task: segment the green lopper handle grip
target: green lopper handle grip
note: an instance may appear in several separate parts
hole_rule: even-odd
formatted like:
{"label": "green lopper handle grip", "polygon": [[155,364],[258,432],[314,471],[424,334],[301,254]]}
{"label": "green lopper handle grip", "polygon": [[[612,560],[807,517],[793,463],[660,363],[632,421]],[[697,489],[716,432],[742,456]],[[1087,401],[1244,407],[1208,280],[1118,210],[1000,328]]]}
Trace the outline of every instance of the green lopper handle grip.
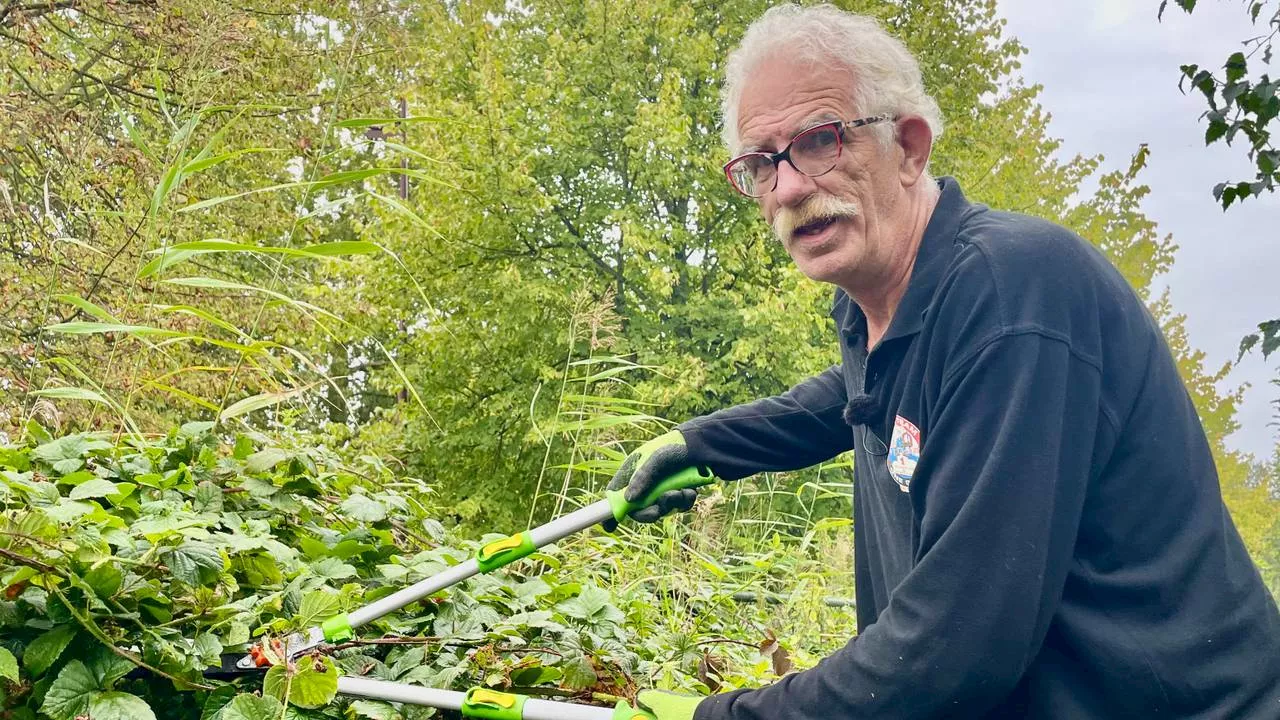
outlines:
{"label": "green lopper handle grip", "polygon": [[482,720],[522,720],[524,713],[524,707],[527,700],[526,696],[496,691],[482,687],[474,687],[467,692],[460,708],[462,716],[468,718],[478,718]]}
{"label": "green lopper handle grip", "polygon": [[662,480],[644,497],[634,502],[627,502],[624,497],[625,490],[612,490],[605,493],[615,518],[619,523],[630,513],[650,506],[656,503],[658,498],[665,493],[677,490],[698,488],[713,483],[716,479],[709,469],[699,466],[684,469]]}
{"label": "green lopper handle grip", "polygon": [[611,720],[656,720],[656,717],[651,713],[639,708],[634,708],[624,700],[620,700],[615,707]]}

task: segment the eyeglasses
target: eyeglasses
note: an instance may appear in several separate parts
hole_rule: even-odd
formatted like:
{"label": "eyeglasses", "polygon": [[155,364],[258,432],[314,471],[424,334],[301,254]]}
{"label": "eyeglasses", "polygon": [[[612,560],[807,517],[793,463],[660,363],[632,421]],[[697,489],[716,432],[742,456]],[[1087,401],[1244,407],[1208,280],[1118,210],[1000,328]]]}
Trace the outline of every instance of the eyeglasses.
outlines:
{"label": "eyeglasses", "polygon": [[855,120],[826,122],[807,129],[797,134],[783,150],[777,153],[759,152],[746,153],[731,160],[723,167],[728,180],[737,191],[749,197],[756,198],[761,197],[776,188],[779,164],[784,160],[790,163],[795,170],[809,177],[822,176],[834,168],[841,154],[844,130],[896,119],[890,113]]}

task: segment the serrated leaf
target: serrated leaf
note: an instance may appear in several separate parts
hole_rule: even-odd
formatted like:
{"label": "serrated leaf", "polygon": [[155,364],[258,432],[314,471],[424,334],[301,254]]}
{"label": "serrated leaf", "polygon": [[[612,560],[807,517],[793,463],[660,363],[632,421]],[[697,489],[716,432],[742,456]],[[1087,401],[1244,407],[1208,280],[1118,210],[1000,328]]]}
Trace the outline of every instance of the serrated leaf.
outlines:
{"label": "serrated leaf", "polygon": [[289,704],[308,709],[315,709],[329,704],[336,697],[339,672],[330,657],[301,657],[294,663],[296,670],[291,676],[284,665],[271,666],[264,679],[263,686],[264,693]]}
{"label": "serrated leaf", "polygon": [[83,465],[82,456],[89,450],[89,443],[85,437],[78,435],[72,435],[59,438],[39,446],[31,453],[32,457],[50,464],[61,476],[76,471]]}
{"label": "serrated leaf", "polygon": [[207,694],[203,703],[199,720],[220,720],[222,716],[222,711],[238,693],[236,688],[231,685],[222,685]]}
{"label": "serrated leaf", "polygon": [[165,563],[168,567],[173,577],[191,586],[208,585],[214,583],[225,567],[223,558],[216,547],[201,541],[187,541],[178,547],[164,554]]}
{"label": "serrated leaf", "polygon": [[135,667],[133,663],[104,646],[98,645],[93,650],[90,658],[85,664],[90,673],[95,679],[100,689],[110,689],[115,682],[130,672]]}
{"label": "serrated leaf", "polygon": [[225,645],[238,645],[246,643],[250,640],[251,635],[251,631],[248,625],[242,622],[234,621],[227,625],[224,637]]}
{"label": "serrated leaf", "polygon": [[27,647],[23,654],[23,664],[31,675],[37,677],[45,673],[59,658],[76,633],[75,627],[70,625],[58,625],[34,639]]}
{"label": "serrated leaf", "polygon": [[343,501],[340,507],[341,511],[352,519],[364,522],[377,522],[385,519],[387,515],[387,509],[384,504],[363,494],[353,494]]}
{"label": "serrated leaf", "polygon": [[233,698],[220,712],[217,720],[277,720],[283,714],[283,706],[275,698],[268,696],[259,696],[248,694],[240,694]]}
{"label": "serrated leaf", "polygon": [[217,667],[220,663],[220,657],[223,650],[223,646],[216,636],[210,633],[200,633],[195,639],[191,648],[191,653],[198,657],[204,667]]}
{"label": "serrated leaf", "polygon": [[94,478],[76,486],[72,489],[68,496],[71,500],[82,500],[86,499],[111,496],[120,494],[116,484],[108,480],[101,478]]}
{"label": "serrated leaf", "polygon": [[1244,53],[1239,51],[1232,54],[1225,63],[1226,75],[1226,79],[1228,83],[1234,83],[1243,77],[1247,72],[1247,63]]}
{"label": "serrated leaf", "polygon": [[295,621],[302,627],[310,627],[337,614],[341,608],[338,596],[322,591],[313,591],[303,596],[299,610],[295,617]]}
{"label": "serrated leaf", "polygon": [[1275,320],[1262,323],[1259,326],[1263,336],[1262,345],[1262,351],[1264,358],[1269,358],[1270,355],[1280,347],[1280,320]]}
{"label": "serrated leaf", "polygon": [[141,698],[129,693],[114,691],[106,691],[93,694],[88,707],[88,716],[94,720],[155,720],[155,716],[150,706]]}
{"label": "serrated leaf", "polygon": [[597,675],[589,658],[585,655],[580,653],[567,659],[558,666],[563,670],[563,685],[569,689],[580,690],[588,688],[594,685],[598,679]]}
{"label": "serrated leaf", "polygon": [[66,499],[58,501],[55,505],[43,508],[47,516],[60,524],[69,524],[80,518],[93,512],[95,507],[84,502]]}
{"label": "serrated leaf", "polygon": [[4,678],[16,684],[19,680],[19,671],[16,657],[6,648],[0,646],[0,678]]}
{"label": "serrated leaf", "polygon": [[84,664],[78,660],[73,660],[64,666],[49,688],[40,709],[54,720],[75,720],[79,717],[87,715],[94,695],[100,690],[97,680]]}
{"label": "serrated leaf", "polygon": [[198,484],[195,489],[192,500],[193,510],[198,513],[220,513],[223,509],[223,492],[218,486],[207,480]]}

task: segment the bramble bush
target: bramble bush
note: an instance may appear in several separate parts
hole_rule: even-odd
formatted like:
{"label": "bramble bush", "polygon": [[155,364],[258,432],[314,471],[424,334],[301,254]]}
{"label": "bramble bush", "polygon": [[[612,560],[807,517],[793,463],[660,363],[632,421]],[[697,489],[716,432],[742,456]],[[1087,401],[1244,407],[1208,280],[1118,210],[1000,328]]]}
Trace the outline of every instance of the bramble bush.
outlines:
{"label": "bramble bush", "polygon": [[[810,663],[853,627],[847,610],[826,610],[817,622],[800,607],[787,609],[791,627],[775,625],[770,605],[733,603],[734,591],[803,585],[810,597],[831,563],[815,550],[813,533],[801,539],[783,533],[741,555],[705,548],[716,512],[650,529],[626,529],[615,537],[589,531],[491,575],[482,575],[363,628],[363,637],[291,664],[229,681],[203,677],[226,654],[243,653],[255,637],[310,627],[337,613],[360,606],[472,556],[481,542],[442,525],[425,481],[398,475],[373,456],[345,458],[302,435],[223,434],[210,423],[188,423],[162,437],[118,440],[87,433],[54,437],[33,421],[22,444],[0,447],[0,718],[60,720],[326,718],[408,719],[433,716],[430,709],[335,697],[338,672],[441,688],[494,687],[571,701],[609,704],[647,684],[705,691],[766,682],[777,674]],[[813,561],[808,570],[795,564],[806,555]]]}

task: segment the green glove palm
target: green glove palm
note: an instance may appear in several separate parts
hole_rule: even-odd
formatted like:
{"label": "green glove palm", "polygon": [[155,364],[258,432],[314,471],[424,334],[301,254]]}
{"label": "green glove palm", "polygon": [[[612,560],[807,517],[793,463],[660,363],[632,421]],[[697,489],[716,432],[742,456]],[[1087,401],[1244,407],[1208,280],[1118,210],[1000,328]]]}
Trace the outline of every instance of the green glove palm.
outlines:
{"label": "green glove palm", "polygon": [[[676,473],[691,467],[684,438],[679,431],[674,430],[648,441],[627,456],[607,486],[608,491],[625,489],[624,496],[629,503],[645,497],[653,488]],[[689,510],[697,499],[697,491],[693,489],[681,489],[662,494],[653,505],[633,512],[629,517],[640,522],[651,523],[676,510]],[[612,532],[616,527],[616,520],[607,520],[602,524],[607,531]]]}
{"label": "green glove palm", "polygon": [[640,708],[652,713],[657,720],[693,720],[696,708],[706,698],[695,696],[679,694],[658,690],[643,690],[637,696],[637,704]]}

